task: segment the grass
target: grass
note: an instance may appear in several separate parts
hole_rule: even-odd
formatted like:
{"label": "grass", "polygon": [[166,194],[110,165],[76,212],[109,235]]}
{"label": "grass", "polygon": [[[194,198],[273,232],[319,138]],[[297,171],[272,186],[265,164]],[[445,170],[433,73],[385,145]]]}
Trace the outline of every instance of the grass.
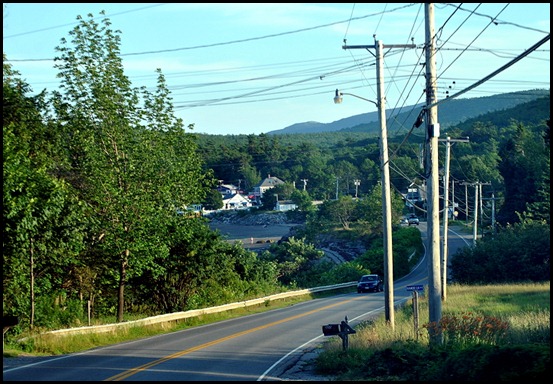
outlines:
{"label": "grass", "polygon": [[[412,303],[396,311],[393,330],[382,316],[360,324],[356,328],[357,333],[349,337],[349,347],[344,352],[341,339],[335,338],[325,341],[323,350],[316,359],[316,369],[321,374],[331,375],[335,380],[400,381],[451,381],[537,379],[548,378],[550,367],[550,283],[540,283],[469,286],[452,284],[448,288],[448,298],[442,305],[442,321],[436,325],[428,322],[428,303],[424,296],[419,298],[419,327],[415,330]],[[443,343],[436,345],[429,341],[429,329],[442,335]]]}

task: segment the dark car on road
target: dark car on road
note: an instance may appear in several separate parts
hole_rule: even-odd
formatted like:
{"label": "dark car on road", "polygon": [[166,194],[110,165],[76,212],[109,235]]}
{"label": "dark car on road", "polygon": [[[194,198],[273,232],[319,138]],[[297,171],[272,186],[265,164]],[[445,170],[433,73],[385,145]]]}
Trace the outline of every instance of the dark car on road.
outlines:
{"label": "dark car on road", "polygon": [[411,215],[408,219],[408,224],[409,226],[414,225],[419,225],[419,218],[417,216],[413,215]]}
{"label": "dark car on road", "polygon": [[382,292],[384,288],[384,284],[382,280],[379,275],[375,274],[370,274],[364,275],[359,279],[357,286],[357,293],[370,292]]}

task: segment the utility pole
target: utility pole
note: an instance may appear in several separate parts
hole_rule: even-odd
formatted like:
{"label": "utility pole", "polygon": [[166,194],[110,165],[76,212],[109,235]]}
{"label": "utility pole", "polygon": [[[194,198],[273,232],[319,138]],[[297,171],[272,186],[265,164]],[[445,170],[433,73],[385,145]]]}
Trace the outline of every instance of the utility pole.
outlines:
{"label": "utility pole", "polygon": [[474,184],[475,188],[474,207],[474,214],[473,235],[473,246],[476,246],[477,238],[477,230],[478,210],[478,199],[479,201],[478,192],[479,190],[478,186],[478,182]]}
{"label": "utility pole", "polygon": [[463,182],[459,184],[462,185],[465,187],[465,224],[469,225],[468,224],[469,214],[468,195],[468,186],[471,184],[464,181]]}
{"label": "utility pole", "polygon": [[[465,139],[451,139],[448,135],[445,141],[446,141],[445,172],[444,177],[444,204],[443,215],[442,254],[442,276],[441,280],[442,284],[441,298],[443,302],[447,299],[446,289],[447,285],[448,251],[448,228],[449,208],[448,204],[449,200],[449,178],[450,156],[451,142],[469,142],[468,137]],[[443,141],[442,139],[438,139],[438,141]]]}
{"label": "utility pole", "polygon": [[385,318],[387,323],[393,330],[395,326],[394,304],[393,261],[392,234],[390,178],[387,138],[386,118],[384,88],[383,67],[383,48],[415,48],[415,44],[407,45],[385,45],[379,40],[372,46],[365,45],[357,46],[351,46],[343,45],[342,49],[364,49],[368,50],[372,48],[376,49],[377,73],[377,104],[381,131],[380,138],[380,146],[382,185],[384,248],[385,300]]}
{"label": "utility pole", "polygon": [[354,181],[355,189],[355,196],[356,200],[358,196],[358,188],[360,184],[360,180],[359,179],[355,179]]}
{"label": "utility pole", "polygon": [[451,199],[453,207],[453,213],[452,220],[454,220],[456,219],[455,202],[455,183],[456,183],[460,182],[457,180],[453,180],[451,184],[452,190],[452,199]]}
{"label": "utility pole", "polygon": [[494,194],[492,191],[491,198],[484,198],[481,200],[490,200],[491,202],[491,211],[492,209],[491,216],[491,220],[492,232],[494,236],[496,233],[496,229],[495,210],[495,201],[496,199]]}
{"label": "utility pole", "polygon": [[[434,8],[433,3],[425,3],[426,67],[426,95],[427,117],[427,130],[429,154],[430,179],[427,184],[429,200],[428,209],[428,248],[430,255],[428,260],[429,314],[429,322],[438,324],[442,316],[440,265],[440,250],[439,245],[440,239],[439,216],[439,185],[438,152],[439,125],[437,116],[436,75],[436,65],[434,41],[435,37],[434,20]],[[429,330],[430,342],[434,344],[442,344],[443,338],[438,329],[434,330]]]}
{"label": "utility pole", "polygon": [[303,188],[304,192],[306,190],[306,186],[308,179],[301,179],[301,181],[302,181],[304,185],[303,184]]}

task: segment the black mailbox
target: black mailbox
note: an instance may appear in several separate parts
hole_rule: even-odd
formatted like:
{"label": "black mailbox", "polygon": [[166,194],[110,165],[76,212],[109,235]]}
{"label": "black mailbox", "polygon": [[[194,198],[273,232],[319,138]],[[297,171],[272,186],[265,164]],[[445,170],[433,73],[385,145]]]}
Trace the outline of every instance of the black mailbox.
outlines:
{"label": "black mailbox", "polygon": [[12,327],[18,324],[19,320],[17,316],[3,316],[3,327]]}
{"label": "black mailbox", "polygon": [[340,333],[340,324],[326,324],[328,325],[323,325],[322,328],[324,336],[328,336],[339,335]]}

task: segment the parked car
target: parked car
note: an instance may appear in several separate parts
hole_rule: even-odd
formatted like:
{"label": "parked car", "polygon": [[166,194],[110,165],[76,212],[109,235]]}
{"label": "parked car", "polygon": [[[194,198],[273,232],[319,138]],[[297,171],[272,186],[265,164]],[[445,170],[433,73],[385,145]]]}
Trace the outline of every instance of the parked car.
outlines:
{"label": "parked car", "polygon": [[414,225],[419,225],[419,218],[417,216],[413,215],[411,215],[408,219],[408,224],[409,226]]}
{"label": "parked car", "polygon": [[382,292],[384,289],[384,285],[383,281],[379,275],[375,274],[370,274],[366,275],[362,275],[357,284],[357,293],[370,292]]}

